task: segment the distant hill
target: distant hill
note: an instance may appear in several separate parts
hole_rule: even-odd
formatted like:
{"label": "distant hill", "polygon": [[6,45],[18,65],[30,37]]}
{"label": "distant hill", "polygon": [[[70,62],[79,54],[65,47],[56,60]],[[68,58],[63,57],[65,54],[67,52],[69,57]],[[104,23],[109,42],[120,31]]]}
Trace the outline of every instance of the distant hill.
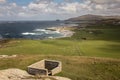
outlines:
{"label": "distant hill", "polygon": [[107,16],[95,15],[88,14],[86,15],[81,16],[68,19],[67,21],[78,21],[85,20],[90,21],[91,20],[95,21],[98,20],[102,20],[113,19],[117,19],[118,20],[119,19],[120,21],[120,16]]}

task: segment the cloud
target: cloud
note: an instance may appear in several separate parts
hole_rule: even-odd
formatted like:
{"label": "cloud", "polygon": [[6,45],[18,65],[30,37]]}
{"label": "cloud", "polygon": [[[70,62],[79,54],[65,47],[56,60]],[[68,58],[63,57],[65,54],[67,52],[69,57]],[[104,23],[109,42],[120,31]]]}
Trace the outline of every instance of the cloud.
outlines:
{"label": "cloud", "polygon": [[79,4],[78,2],[74,3],[67,3],[61,6],[60,5],[60,9],[61,9],[66,12],[69,13],[76,13],[77,12],[77,8]]}
{"label": "cloud", "polygon": [[70,2],[66,0],[66,1],[62,3],[57,3],[52,1],[54,0],[48,1],[49,0],[45,1],[41,1],[36,3],[37,2],[33,2],[28,5],[28,7],[31,11],[44,13],[53,14],[62,14],[60,15],[65,14],[74,14],[78,12],[80,10],[87,8],[87,9],[90,8],[86,5],[89,3],[85,2],[87,3],[72,2],[70,0]]}
{"label": "cloud", "polygon": [[63,19],[70,17],[77,16],[85,14],[90,14],[88,13],[96,14],[113,15],[120,15],[120,0],[84,0],[81,2],[70,0],[65,0],[62,2],[58,3],[53,0],[35,0],[31,2],[27,5],[22,6],[18,5],[17,4],[13,2],[14,3],[10,3],[5,0],[0,0],[0,16],[1,20],[3,18],[11,18],[15,17],[19,19],[34,19],[36,18],[41,19],[45,18],[47,19],[48,17],[52,19],[60,18]]}
{"label": "cloud", "polygon": [[90,0],[91,2],[99,4],[111,4],[116,3],[120,3],[120,0]]}
{"label": "cloud", "polygon": [[[120,8],[120,0],[88,0],[92,2],[90,3],[95,6],[96,9],[100,9],[101,11],[104,10],[102,11],[106,10],[107,13],[107,10],[111,10],[111,12],[114,8],[116,10]],[[114,13],[115,13],[115,12],[114,11]]]}
{"label": "cloud", "polygon": [[0,0],[0,3],[5,3],[7,1],[5,0]]}

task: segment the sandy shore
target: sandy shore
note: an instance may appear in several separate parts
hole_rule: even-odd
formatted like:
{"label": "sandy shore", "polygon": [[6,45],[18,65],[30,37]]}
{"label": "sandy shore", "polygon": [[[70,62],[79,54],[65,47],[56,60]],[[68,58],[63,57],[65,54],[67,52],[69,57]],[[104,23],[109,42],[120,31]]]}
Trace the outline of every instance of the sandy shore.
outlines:
{"label": "sandy shore", "polygon": [[73,30],[73,27],[69,26],[71,27],[66,26],[68,27],[65,26],[63,27],[55,27],[47,28],[47,30],[56,31],[62,34],[64,38],[65,37],[70,37],[76,32],[71,31]]}

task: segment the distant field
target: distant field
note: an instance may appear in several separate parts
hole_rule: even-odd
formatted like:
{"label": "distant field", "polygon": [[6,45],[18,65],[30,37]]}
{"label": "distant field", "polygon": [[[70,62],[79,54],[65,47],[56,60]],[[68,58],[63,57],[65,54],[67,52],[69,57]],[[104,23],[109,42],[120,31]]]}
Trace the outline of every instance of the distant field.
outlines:
{"label": "distant field", "polygon": [[120,25],[113,25],[115,26],[111,25],[91,25],[93,26],[88,26],[84,28],[82,28],[78,27],[77,29],[73,30],[73,31],[77,32],[70,38],[66,38],[64,39],[73,40],[81,40],[82,38],[86,38],[88,40],[99,40],[114,41],[120,41],[120,36],[119,38],[120,34]]}
{"label": "distant field", "polygon": [[20,39],[16,40],[8,40],[1,42],[0,43],[0,55],[12,55],[14,54],[19,55],[16,58],[0,59],[0,69],[13,68],[27,69],[26,68],[27,66],[37,61],[44,59],[53,59],[62,61],[63,65],[63,70],[60,74],[56,74],[58,75],[68,77],[72,79],[73,80],[119,80],[120,78],[120,39],[119,34],[120,36],[120,28],[117,26],[116,28],[108,26],[105,26],[105,25],[100,28],[96,28],[100,26],[90,26],[85,28],[87,29],[78,29],[80,28],[73,30],[76,32],[71,38],[67,38],[48,40],[24,40]]}
{"label": "distant field", "polygon": [[15,54],[22,55],[27,54],[27,55],[31,54],[38,55],[57,55],[74,56],[84,56],[101,57],[105,57],[116,58],[120,58],[120,42],[118,41],[119,42],[112,41],[96,40],[85,40],[77,41],[69,40],[71,41],[65,40],[13,40],[9,42],[5,44],[4,43],[2,48],[0,48],[0,54],[5,54],[10,55]]}

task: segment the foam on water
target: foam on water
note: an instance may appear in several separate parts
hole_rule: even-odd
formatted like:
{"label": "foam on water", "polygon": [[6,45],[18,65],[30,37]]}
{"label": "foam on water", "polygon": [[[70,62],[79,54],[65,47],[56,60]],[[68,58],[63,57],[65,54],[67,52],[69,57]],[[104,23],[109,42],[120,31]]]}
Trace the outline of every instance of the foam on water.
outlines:
{"label": "foam on water", "polygon": [[6,33],[5,35],[10,35],[10,33]]}
{"label": "foam on water", "polygon": [[22,33],[22,35],[35,35],[35,33],[25,32],[26,33]]}
{"label": "foam on water", "polygon": [[54,31],[43,29],[34,29],[36,30],[32,30],[36,33],[37,32],[47,34],[56,34],[56,33],[60,34],[60,32],[58,31]]}
{"label": "foam on water", "polygon": [[59,31],[55,31],[57,33],[61,33]]}
{"label": "foam on water", "polygon": [[32,31],[43,31],[43,32],[47,30],[44,29],[36,29]]}
{"label": "foam on water", "polygon": [[50,37],[47,38],[52,39],[54,38],[50,36]]}
{"label": "foam on water", "polygon": [[24,37],[22,38],[27,38],[40,39],[46,39],[47,38],[51,39],[60,37],[64,36],[58,31],[55,31],[43,29],[38,28],[36,29],[32,30],[34,31],[28,32],[24,32],[20,34]]}

